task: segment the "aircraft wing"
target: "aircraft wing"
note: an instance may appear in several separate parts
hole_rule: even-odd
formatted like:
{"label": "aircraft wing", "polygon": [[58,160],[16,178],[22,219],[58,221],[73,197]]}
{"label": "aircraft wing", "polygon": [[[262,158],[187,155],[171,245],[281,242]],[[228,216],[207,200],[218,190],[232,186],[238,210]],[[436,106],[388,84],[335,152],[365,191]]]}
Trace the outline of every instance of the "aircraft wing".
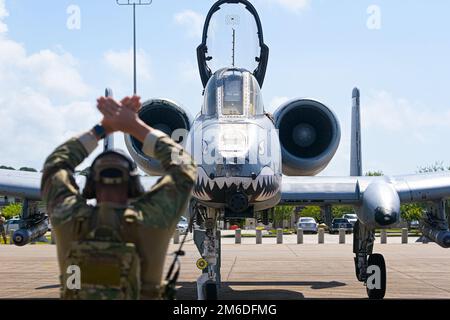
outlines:
{"label": "aircraft wing", "polygon": [[[22,198],[30,200],[41,200],[41,195],[40,186],[42,173],[8,170],[0,169],[0,195]],[[155,184],[159,177],[141,177],[141,182],[143,185],[145,190],[149,190],[153,184]],[[75,177],[77,183],[81,191],[84,187],[86,176],[77,175]]]}
{"label": "aircraft wing", "polygon": [[24,198],[31,200],[40,200],[41,195],[40,188],[40,184],[42,175],[41,173],[10,170],[6,170],[0,169],[0,195],[11,196],[13,197]]}
{"label": "aircraft wing", "polygon": [[321,176],[309,177],[300,177],[284,176],[282,181],[281,196],[280,204],[290,204],[294,205],[309,204],[319,205],[324,204],[352,204],[357,205],[362,203],[364,192],[371,183],[377,182],[384,183],[393,187],[397,193],[401,202],[419,202],[439,200],[447,198],[450,198],[450,172],[425,173],[424,174],[376,177],[372,176],[346,177],[325,177]]}

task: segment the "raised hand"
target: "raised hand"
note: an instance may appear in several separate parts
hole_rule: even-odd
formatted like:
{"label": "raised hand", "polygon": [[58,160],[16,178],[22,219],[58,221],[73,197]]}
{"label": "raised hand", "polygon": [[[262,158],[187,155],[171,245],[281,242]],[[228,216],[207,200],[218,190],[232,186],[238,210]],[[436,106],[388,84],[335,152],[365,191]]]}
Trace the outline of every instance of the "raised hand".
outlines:
{"label": "raised hand", "polygon": [[140,97],[138,96],[134,96],[130,97],[126,97],[123,99],[121,101],[122,106],[129,108],[134,111],[137,112],[140,110],[141,106]]}
{"label": "raised hand", "polygon": [[140,105],[139,101],[139,97],[134,98],[130,98],[127,101],[126,99],[127,107],[111,98],[102,97],[97,100],[98,104],[97,107],[104,116],[101,122],[108,134],[116,131],[120,131],[131,134],[134,128],[138,123],[140,121],[137,115],[136,111],[138,110],[137,106]]}

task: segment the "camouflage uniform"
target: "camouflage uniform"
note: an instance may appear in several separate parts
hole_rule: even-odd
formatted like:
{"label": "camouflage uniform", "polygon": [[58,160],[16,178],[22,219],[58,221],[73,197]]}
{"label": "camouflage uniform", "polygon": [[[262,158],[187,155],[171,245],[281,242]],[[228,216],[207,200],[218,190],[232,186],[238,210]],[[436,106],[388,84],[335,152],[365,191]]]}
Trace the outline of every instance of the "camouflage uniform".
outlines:
{"label": "camouflage uniform", "polygon": [[67,273],[67,256],[73,242],[95,221],[101,221],[106,222],[117,230],[124,241],[135,245],[140,259],[140,295],[142,299],[160,299],[162,273],[169,242],[180,216],[186,209],[196,177],[196,168],[191,157],[177,144],[167,136],[158,130],[152,130],[145,139],[142,150],[147,155],[160,161],[162,166],[166,173],[148,192],[138,198],[130,200],[129,205],[124,207],[107,203],[95,206],[88,205],[81,195],[73,176],[74,170],[97,146],[97,141],[92,133],[88,132],[76,138],[71,139],[57,148],[46,160],[42,180],[42,195],[47,204],[48,212],[56,236],[57,252],[61,276]]}

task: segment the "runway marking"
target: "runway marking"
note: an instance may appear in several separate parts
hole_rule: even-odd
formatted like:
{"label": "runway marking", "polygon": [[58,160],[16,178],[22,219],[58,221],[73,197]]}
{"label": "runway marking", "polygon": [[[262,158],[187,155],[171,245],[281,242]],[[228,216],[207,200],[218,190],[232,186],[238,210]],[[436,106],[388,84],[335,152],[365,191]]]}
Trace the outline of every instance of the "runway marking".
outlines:
{"label": "runway marking", "polygon": [[237,260],[237,256],[235,256],[234,259],[233,263],[227,276],[227,281],[228,281],[231,274],[235,265]]}

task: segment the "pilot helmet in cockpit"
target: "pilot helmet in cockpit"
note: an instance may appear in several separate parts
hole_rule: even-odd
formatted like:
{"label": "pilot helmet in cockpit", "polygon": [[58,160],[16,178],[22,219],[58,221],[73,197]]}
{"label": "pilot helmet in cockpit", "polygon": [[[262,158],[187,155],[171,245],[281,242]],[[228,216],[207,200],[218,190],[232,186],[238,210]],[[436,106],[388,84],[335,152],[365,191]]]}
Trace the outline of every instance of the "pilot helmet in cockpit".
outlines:
{"label": "pilot helmet in cockpit", "polygon": [[260,89],[258,82],[252,74],[244,69],[226,68],[217,71],[209,80],[204,93],[205,99],[202,112],[205,115],[223,118],[250,117],[258,115],[262,115],[264,111]]}

